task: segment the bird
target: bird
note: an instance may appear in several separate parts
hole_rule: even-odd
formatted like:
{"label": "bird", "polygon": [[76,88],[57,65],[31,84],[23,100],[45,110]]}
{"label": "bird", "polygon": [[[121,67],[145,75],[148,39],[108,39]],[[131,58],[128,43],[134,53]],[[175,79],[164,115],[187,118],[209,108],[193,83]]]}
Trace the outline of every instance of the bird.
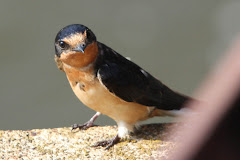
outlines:
{"label": "bird", "polygon": [[181,112],[185,103],[191,98],[185,95],[172,90],[148,72],[130,60],[106,45],[98,41],[94,33],[87,26],[80,24],[71,24],[61,29],[57,34],[55,40],[55,61],[59,69],[64,72],[74,93],[81,102],[88,107],[96,111],[96,113],[90,120],[83,124],[74,124],[71,129],[86,129],[93,126],[93,124],[99,115],[103,114],[108,116],[117,122],[118,128],[117,135],[110,139],[97,142],[94,147],[102,146],[108,149],[115,145],[122,139],[129,135],[129,133],[133,132],[139,123],[140,122],[156,116],[176,116],[177,112]]}

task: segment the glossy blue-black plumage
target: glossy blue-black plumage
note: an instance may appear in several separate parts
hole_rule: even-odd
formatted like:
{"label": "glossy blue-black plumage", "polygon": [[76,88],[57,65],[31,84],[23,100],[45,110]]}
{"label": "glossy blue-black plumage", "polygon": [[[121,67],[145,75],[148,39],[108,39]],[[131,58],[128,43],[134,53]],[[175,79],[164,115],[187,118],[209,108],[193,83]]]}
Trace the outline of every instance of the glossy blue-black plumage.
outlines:
{"label": "glossy blue-black plumage", "polygon": [[[55,42],[58,42],[56,41],[61,40],[68,36],[72,34],[79,33],[84,33],[86,30],[91,32],[91,30],[87,27],[83,25],[79,24],[72,24],[70,25],[69,25],[60,30],[57,35],[55,39]],[[94,35],[93,40],[96,40],[96,38],[94,34],[92,33]]]}
{"label": "glossy blue-black plumage", "polygon": [[95,70],[96,76],[100,77],[102,82],[110,92],[114,93],[117,96],[126,101],[131,102],[135,102],[147,106],[154,106],[159,109],[168,110],[173,110],[180,109],[188,98],[188,97],[177,93],[173,91],[140,67],[131,61],[130,61],[102,43],[98,42],[99,53],[95,63]]}
{"label": "glossy blue-black plumage", "polygon": [[61,41],[63,41],[63,39],[69,36],[73,35],[77,33],[81,33],[82,35],[86,30],[86,34],[87,36],[84,42],[85,42],[85,47],[83,48],[86,48],[88,44],[90,44],[95,41],[96,41],[96,37],[94,33],[87,27],[83,25],[79,24],[73,24],[69,25],[65,27],[59,31],[55,38],[55,54],[59,57],[60,57],[62,51],[61,48],[57,47],[56,44],[60,42]]}
{"label": "glossy blue-black plumage", "polygon": [[[190,99],[183,95],[177,93],[173,91],[140,67],[131,61],[130,61],[102,43],[97,42],[98,48],[98,55],[94,64],[95,75],[100,77],[103,84],[111,92],[120,98],[128,102],[133,102],[141,104],[147,106],[154,106],[157,108],[165,110],[172,110],[181,109],[186,100]],[[80,24],[72,24],[60,30],[55,39],[55,44],[67,37],[74,34],[79,33],[84,33],[86,30],[87,36],[84,43],[87,45],[97,40],[93,32],[85,26]],[[55,46],[57,56],[60,57],[61,49]]]}

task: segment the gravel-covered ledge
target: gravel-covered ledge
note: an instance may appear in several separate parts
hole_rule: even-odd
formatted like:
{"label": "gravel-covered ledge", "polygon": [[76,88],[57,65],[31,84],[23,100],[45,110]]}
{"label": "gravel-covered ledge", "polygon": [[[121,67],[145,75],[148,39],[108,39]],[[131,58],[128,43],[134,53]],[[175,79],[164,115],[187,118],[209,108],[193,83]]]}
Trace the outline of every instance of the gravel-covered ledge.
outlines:
{"label": "gravel-covered ledge", "polygon": [[162,139],[168,134],[165,128],[170,126],[166,124],[151,124],[147,125],[142,125],[140,133],[131,136],[126,140],[122,141],[108,150],[101,147],[95,148],[91,147],[95,142],[111,138],[117,134],[117,126],[98,126],[87,129],[89,130],[84,130],[71,132],[71,128],[38,129],[36,129],[25,131],[20,130],[0,131],[0,159],[6,159],[10,158],[15,159],[43,159],[59,159],[57,158],[65,159],[122,159],[149,159],[150,157],[155,158],[167,158],[169,151],[174,147],[174,143],[168,140]]}

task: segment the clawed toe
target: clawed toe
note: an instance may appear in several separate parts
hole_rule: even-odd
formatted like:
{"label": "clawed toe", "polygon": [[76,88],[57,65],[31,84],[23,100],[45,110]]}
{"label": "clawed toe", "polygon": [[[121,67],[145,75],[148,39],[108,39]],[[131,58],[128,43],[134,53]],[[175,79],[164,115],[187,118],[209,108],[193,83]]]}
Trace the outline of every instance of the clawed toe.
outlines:
{"label": "clawed toe", "polygon": [[99,113],[98,111],[89,121],[83,124],[73,124],[72,126],[72,130],[71,131],[75,130],[76,129],[85,130],[95,125],[93,125],[93,124],[95,120],[96,120],[99,115],[101,115],[100,111]]}
{"label": "clawed toe", "polygon": [[89,124],[87,121],[87,123],[81,124],[73,124],[72,127],[72,131],[76,129],[85,130],[93,126],[93,124]]}
{"label": "clawed toe", "polygon": [[99,147],[100,146],[105,147],[106,146],[105,150],[106,149],[107,150],[119,142],[120,139],[118,135],[116,135],[113,139],[109,140],[100,141],[93,145],[91,146],[94,147]]}
{"label": "clawed toe", "polygon": [[91,146],[93,147],[97,147],[101,146],[104,147],[109,144],[111,140],[103,140],[105,141],[100,141],[93,145]]}

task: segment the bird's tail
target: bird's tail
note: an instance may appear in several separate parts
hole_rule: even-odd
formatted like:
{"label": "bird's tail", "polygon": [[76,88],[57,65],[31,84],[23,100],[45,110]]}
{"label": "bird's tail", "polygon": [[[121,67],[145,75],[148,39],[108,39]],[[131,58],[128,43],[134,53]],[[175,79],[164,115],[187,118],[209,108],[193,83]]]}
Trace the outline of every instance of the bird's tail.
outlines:
{"label": "bird's tail", "polygon": [[163,90],[162,97],[162,101],[161,106],[156,106],[156,109],[151,113],[150,117],[159,116],[170,116],[172,117],[184,115],[193,115],[193,113],[195,113],[192,109],[188,108],[185,108],[186,101],[187,102],[191,100],[196,101],[198,101],[194,99],[185,95],[176,92],[172,90],[166,86],[165,85]]}
{"label": "bird's tail", "polygon": [[172,90],[166,86],[165,86],[163,91],[162,98],[162,106],[159,107],[159,109],[170,110],[178,110],[182,109],[187,101],[191,100],[193,99],[189,97],[182,94],[176,92]]}

